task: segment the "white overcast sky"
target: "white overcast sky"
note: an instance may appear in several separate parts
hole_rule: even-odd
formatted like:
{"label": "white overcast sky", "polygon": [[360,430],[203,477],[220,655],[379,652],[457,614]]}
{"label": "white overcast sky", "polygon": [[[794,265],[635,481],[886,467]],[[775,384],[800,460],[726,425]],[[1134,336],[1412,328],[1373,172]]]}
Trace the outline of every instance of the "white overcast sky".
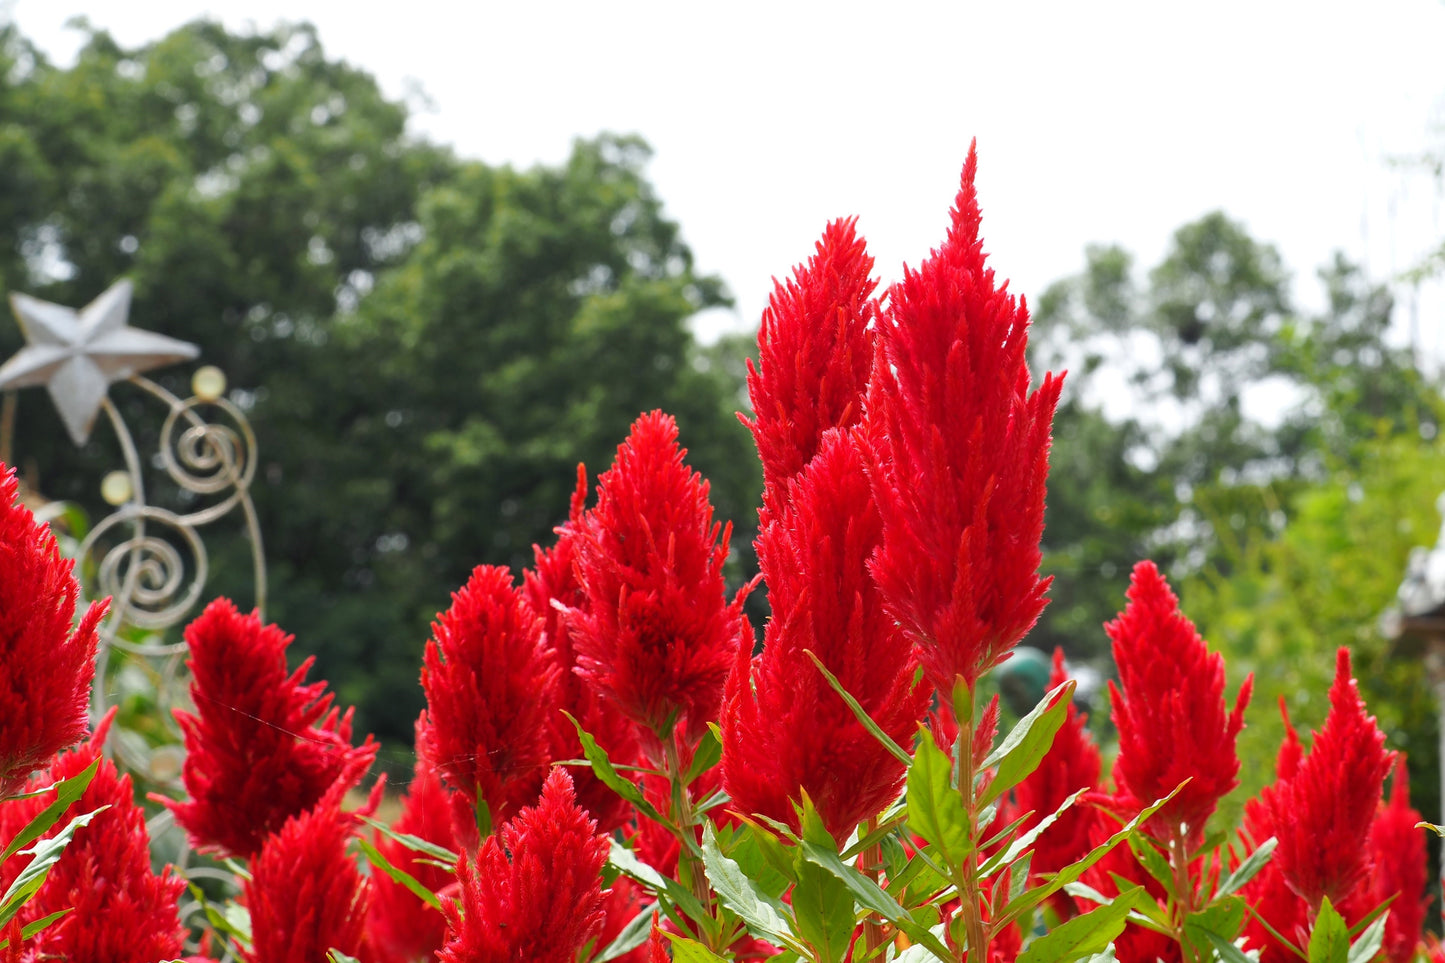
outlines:
{"label": "white overcast sky", "polygon": [[[1029,296],[1081,266],[1085,243],[1119,241],[1152,266],[1177,226],[1219,207],[1282,250],[1304,304],[1320,303],[1313,272],[1339,247],[1382,279],[1404,269],[1445,232],[1445,204],[1434,182],[1390,167],[1389,158],[1445,145],[1445,1],[1379,0],[1373,3],[1021,3],[725,3],[507,3],[418,0],[388,4],[303,0],[208,3],[197,0],[10,0],[8,7],[23,31],[63,64],[73,57],[78,38],[64,22],[82,14],[129,46],[153,39],[191,18],[214,16],[234,28],[300,19],[313,21],[329,54],[370,70],[393,97],[419,86],[433,106],[415,119],[415,131],[489,163],[558,162],[574,137],[606,130],[641,133],[656,149],[650,175],[703,270],[723,275],[738,302],[737,313],[712,322],[755,325],[775,277],[808,255],[828,218],[856,213],[886,283],[940,241],[969,139],[978,137],[985,234],[993,265]],[[1420,300],[1414,322],[1428,351],[1445,358],[1445,303],[1437,285]]]}

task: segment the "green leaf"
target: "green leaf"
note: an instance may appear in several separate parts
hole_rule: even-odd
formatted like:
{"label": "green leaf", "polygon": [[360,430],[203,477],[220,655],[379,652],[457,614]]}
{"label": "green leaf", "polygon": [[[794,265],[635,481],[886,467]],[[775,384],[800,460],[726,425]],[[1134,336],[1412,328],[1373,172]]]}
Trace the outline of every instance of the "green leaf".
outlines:
{"label": "green leaf", "polygon": [[[37,934],[62,917],[73,911],[73,907],[68,907],[26,924],[22,929],[21,935],[22,941],[30,938]],[[8,948],[9,944],[8,938],[0,938],[0,949]],[[18,797],[9,797],[13,799]]]}
{"label": "green leaf", "polygon": [[1207,959],[1217,943],[1209,937],[1215,936],[1231,946],[1242,930],[1246,909],[1244,901],[1238,897],[1226,897],[1214,901],[1202,910],[1189,915],[1184,922],[1184,933],[1186,941],[1200,951],[1202,958]]}
{"label": "green leaf", "polygon": [[601,952],[592,959],[591,963],[604,963],[630,952],[647,941],[656,916],[657,904],[651,903],[644,907]]}
{"label": "green leaf", "polygon": [[814,663],[833,689],[840,695],[858,720],[872,736],[901,762],[908,766],[911,761],[910,755],[888,736],[828,669],[823,664],[810,649],[804,652]]}
{"label": "green leaf", "polygon": [[692,892],[675,881],[666,877],[638,857],[614,838],[609,837],[610,848],[608,862],[621,873],[642,884],[658,896],[664,895],[690,918],[696,921],[706,920],[711,916]]}
{"label": "green leaf", "polygon": [[1068,680],[1048,693],[1038,704],[1011,729],[1002,742],[981,764],[980,769],[996,768],[994,777],[981,794],[978,804],[986,805],[1016,785],[1034,771],[1051,746],[1058,729],[1062,726],[1076,686],[1075,680]]}
{"label": "green leaf", "polygon": [[57,799],[35,816],[0,853],[0,862],[4,861],[49,830],[61,816],[84,792],[97,772],[100,762],[98,757],[81,772],[76,775],[37,792],[57,791]]}
{"label": "green leaf", "polygon": [[1136,859],[1149,874],[1164,887],[1165,892],[1177,900],[1181,894],[1174,893],[1174,876],[1168,857],[1160,851],[1153,840],[1143,836],[1136,835],[1130,837],[1127,842],[1130,849]]}
{"label": "green leaf", "polygon": [[396,832],[389,825],[369,817],[362,817],[363,822],[393,841],[412,851],[423,854],[448,866],[454,868],[458,860],[458,854],[418,836]]}
{"label": "green leaf", "polygon": [[572,723],[577,731],[584,755],[593,771],[602,782],[648,817],[664,825],[668,823],[645,798],[643,792],[639,786],[621,775],[613,765],[607,753],[570,713],[563,712]]}
{"label": "green leaf", "polygon": [[693,758],[684,776],[684,785],[689,785],[702,774],[712,768],[720,762],[722,753],[721,735],[718,725],[710,722],[694,750]]}
{"label": "green leaf", "polygon": [[712,823],[705,823],[702,847],[702,854],[707,877],[723,905],[743,919],[753,933],[778,945],[801,950],[792,934],[789,910],[781,901],[768,895],[744,875],[738,863],[724,855],[720,850]]}
{"label": "green leaf", "polygon": [[921,738],[907,775],[906,796],[909,828],[932,844],[950,867],[957,867],[973,852],[969,821],[960,793],[952,784],[952,760],[938,748],[926,728],[920,726]]}
{"label": "green leaf", "polygon": [[1386,924],[1389,916],[1382,914],[1372,923],[1368,927],[1350,948],[1347,957],[1347,963],[1371,963],[1381,951],[1383,944]]}
{"label": "green leaf", "polygon": [[1308,963],[1347,963],[1350,947],[1347,923],[1334,908],[1325,896],[1318,912],[1308,946]]}
{"label": "green leaf", "polygon": [[396,866],[368,840],[363,837],[358,837],[357,841],[366,860],[374,867],[380,870],[429,906],[439,911],[442,909],[442,904],[436,895],[407,871]]}
{"label": "green leaf", "polygon": [[1018,963],[1065,963],[1091,956],[1106,949],[1123,931],[1129,913],[1144,892],[1143,887],[1137,886],[1119,894],[1108,904],[1065,922],[1032,941],[1019,957]]}
{"label": "green leaf", "polygon": [[1227,896],[1235,892],[1261,871],[1268,862],[1279,843],[1274,836],[1266,840],[1239,865],[1221,884],[1216,892],[1216,897]]}
{"label": "green leaf", "polygon": [[1010,865],[1022,855],[1037,839],[1045,831],[1088,790],[1083,789],[1067,797],[1055,812],[1045,817],[1035,826],[1012,842],[1007,848],[998,852],[980,867],[979,872],[980,877],[986,877],[1001,867]]}
{"label": "green leaf", "polygon": [[91,812],[76,816],[55,836],[37,841],[33,846],[19,853],[33,855],[32,859],[19,873],[0,901],[0,926],[7,924],[43,884],[50,870],[61,857],[65,849],[73,839],[76,830],[85,826],[110,806],[103,806]]}
{"label": "green leaf", "polygon": [[803,859],[799,859],[797,868],[798,882],[793,888],[790,901],[798,937],[811,947],[815,963],[842,963],[848,952],[855,924],[854,900],[843,882],[822,868]]}
{"label": "green leaf", "polygon": [[1235,944],[1216,933],[1204,931],[1205,936],[1217,955],[1221,963],[1255,963],[1257,962],[1240,949]]}
{"label": "green leaf", "polygon": [[702,944],[679,934],[663,931],[665,936],[672,942],[672,955],[673,963],[726,963],[725,959],[715,954]]}
{"label": "green leaf", "polygon": [[772,895],[781,897],[788,885],[794,882],[794,862],[791,848],[784,845],[768,828],[745,817],[740,817],[742,828],[735,830],[725,850],[729,856],[737,861],[745,874]]}
{"label": "green leaf", "polygon": [[339,950],[333,948],[328,951],[328,960],[331,963],[360,963],[357,959],[344,953]]}

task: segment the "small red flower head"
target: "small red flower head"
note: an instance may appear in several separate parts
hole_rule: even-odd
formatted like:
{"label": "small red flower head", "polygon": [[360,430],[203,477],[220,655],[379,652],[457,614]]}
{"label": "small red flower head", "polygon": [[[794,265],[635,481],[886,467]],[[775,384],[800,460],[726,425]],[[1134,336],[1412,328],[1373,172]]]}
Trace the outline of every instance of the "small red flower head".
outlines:
{"label": "small red flower head", "polygon": [[1422,932],[1428,905],[1426,894],[1427,874],[1425,835],[1417,826],[1422,820],[1422,815],[1410,805],[1408,772],[1402,754],[1396,765],[1389,803],[1380,808],[1370,831],[1369,840],[1373,863],[1371,907],[1393,897],[1385,932],[1385,952],[1390,963],[1410,963]]}
{"label": "small red flower head", "polygon": [[[1065,721],[1039,766],[1014,790],[1018,811],[1034,813],[1019,829],[1026,832],[1057,810],[1067,797],[1082,789],[1097,789],[1102,768],[1100,754],[1086,726],[1088,716],[1078,713],[1072,702],[1067,709]],[[1098,815],[1092,807],[1077,802],[1037,839],[1030,865],[1031,874],[1054,873],[1084,856],[1090,847],[1091,826]],[[1067,681],[1062,650],[1056,648],[1049,685],[1051,690]]]}
{"label": "small red flower head", "polygon": [[442,963],[574,963],[577,952],[600,932],[604,920],[600,873],[608,852],[607,838],[576,804],[569,776],[559,767],[547,779],[537,806],[524,809],[496,835],[486,838],[472,866],[463,855],[458,868],[460,907],[449,901],[446,913],[449,927],[446,944],[437,956]]}
{"label": "small red flower head", "polygon": [[[367,926],[368,939],[372,952],[372,963],[405,963],[432,959],[444,942],[445,920],[442,914],[384,873],[375,873]],[[418,756],[413,779],[402,802],[402,811],[391,827],[396,833],[411,835],[455,852],[460,847],[452,832],[452,806],[449,793],[425,754]],[[407,872],[434,893],[454,882],[452,873],[411,849],[377,831],[372,842],[391,864]],[[418,745],[422,743],[426,725],[424,712],[416,725]]]}
{"label": "small red flower head", "polygon": [[287,821],[280,831],[267,839],[252,865],[252,878],[244,884],[244,897],[251,914],[253,949],[244,957],[250,963],[315,963],[326,959],[329,948],[354,956],[364,955],[364,931],[373,885],[360,874],[356,859],[347,853],[347,845],[357,826],[356,820],[339,809],[343,792],[338,785],[320,804]]}
{"label": "small red flower head", "polygon": [[878,304],[871,296],[878,282],[870,276],[874,266],[852,218],[829,223],[808,262],[795,268],[792,280],[776,283],[758,330],[759,363],[748,362],[748,386],[754,420],[742,419],[752,432],[763,464],[765,492],[782,496],[786,481],[799,473],[816,453],[824,432],[831,428],[845,428],[861,420],[864,395],[872,362],[872,335],[867,326],[877,317]]}
{"label": "small red flower head", "polygon": [[1371,866],[1369,836],[1381,795],[1383,783],[1394,762],[1395,754],[1384,750],[1384,737],[1360,700],[1352,675],[1348,649],[1340,648],[1337,658],[1337,675],[1330,692],[1331,709],[1310,750],[1287,779],[1283,777],[1262,792],[1260,802],[1279,844],[1273,859],[1288,886],[1314,910],[1326,896],[1337,906],[1367,878]]}
{"label": "small red flower head", "polygon": [[958,676],[972,689],[980,674],[1001,661],[1036,621],[1043,608],[1049,580],[1038,577],[1051,424],[1062,381],[1049,375],[1032,394],[1026,362],[1028,312],[987,269],[979,232],[981,217],[975,187],[976,153],[970,149],[945,244],[889,291],[889,308],[878,324],[878,351],[868,395],[868,418],[877,441],[875,492],[884,524],[883,546],[874,563],[874,573],[894,615],[917,648],[925,672],[947,702]]}
{"label": "small red flower head", "polygon": [[61,558],[57,542],[47,526],[37,523],[29,510],[18,501],[18,481],[14,471],[0,462],[0,799],[15,793],[30,774],[58,752],[84,739],[88,728],[87,710],[97,644],[97,628],[108,602],[92,602],[76,628],[73,624],[79,589],[72,573],[74,562]]}
{"label": "small red flower head", "polygon": [[[106,961],[110,963],[148,963],[180,957],[185,933],[178,918],[177,898],[186,885],[167,868],[158,876],[152,870],[144,811],[137,805],[129,776],[120,776],[114,764],[100,753],[113,713],[113,709],[88,743],[55,758],[48,772],[25,787],[32,791],[77,775],[99,759],[99,768],[86,790],[60,817],[47,836],[54,836],[75,817],[107,807],[79,830],[34,897],[22,907],[16,921],[25,926],[60,910],[69,912],[24,944],[24,959]],[[0,838],[8,840],[55,798],[52,792],[0,804]],[[0,866],[0,891],[7,890],[31,857],[16,855]]]}
{"label": "small red flower head", "polygon": [[724,594],[723,568],[731,527],[714,524],[706,480],[685,466],[673,417],[656,411],[638,418],[611,469],[599,478],[599,501],[576,536],[577,571],[588,601],[585,609],[572,612],[571,623],[579,673],[633,721],[659,739],[670,739],[674,725],[682,725],[686,740],[694,742],[717,713],[734,648],[741,634],[750,631],[741,609],[745,589],[729,605]]}
{"label": "small red flower head", "polygon": [[542,638],[542,620],[528,606],[506,567],[479,566],[453,598],[452,607],[433,624],[433,639],[427,643],[421,677],[431,723],[426,731],[424,752],[432,758],[446,781],[474,804],[485,801],[492,825],[499,825],[536,796],[550,762],[548,727],[557,708],[557,683],[560,672]]}
{"label": "small red flower head", "polygon": [[1163,829],[1160,839],[1182,826],[1188,839],[1198,841],[1220,798],[1236,787],[1239,764],[1235,744],[1252,688],[1252,677],[1244,680],[1233,710],[1226,715],[1223,657],[1210,653],[1193,625],[1179,610],[1178,600],[1152,562],[1144,561],[1135,566],[1127,595],[1129,603],[1119,617],[1106,625],[1123,689],[1110,683],[1114,720],[1119,732],[1119,753],[1113,771],[1120,793],[1142,807],[1170,793],[1187,778],[1191,780],[1150,822]]}
{"label": "small red flower head", "polygon": [[798,826],[795,806],[806,791],[832,834],[841,841],[863,820],[880,812],[898,793],[904,767],[865,730],[805,653],[811,650],[894,740],[907,743],[927,706],[931,689],[911,684],[914,671],[908,641],[886,611],[866,563],[880,541],[881,526],[854,436],[834,429],[825,434],[818,453],[799,477],[788,482],[779,510],[770,514],[756,543],[772,609],[761,656],[753,662],[751,638],[740,638],[723,714],[723,780],[735,811],[760,814]]}
{"label": "small red flower head", "polygon": [[176,711],[188,752],[181,776],[190,799],[167,804],[197,850],[248,859],[258,853],[264,840],[290,819],[312,808],[339,783],[344,791],[356,785],[368,770],[378,749],[370,735],[360,747],[351,745],[351,709],[341,716],[323,682],[303,683],[313,660],[308,658],[294,673],[287,673],[285,651],[293,639],[274,625],[264,625],[256,614],[242,616],[228,599],[217,599],[185,630],[193,679],[190,690],[197,712]]}

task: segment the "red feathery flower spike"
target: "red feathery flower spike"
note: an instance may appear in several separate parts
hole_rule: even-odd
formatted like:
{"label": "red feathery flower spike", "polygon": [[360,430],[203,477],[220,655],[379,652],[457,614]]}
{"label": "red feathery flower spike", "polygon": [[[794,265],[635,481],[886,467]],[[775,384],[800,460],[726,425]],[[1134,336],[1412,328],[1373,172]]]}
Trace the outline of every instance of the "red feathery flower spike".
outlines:
{"label": "red feathery flower spike", "polygon": [[558,767],[548,776],[537,806],[524,809],[496,835],[486,838],[472,866],[463,855],[459,865],[460,907],[448,900],[446,913],[449,926],[447,943],[437,956],[442,963],[573,963],[578,950],[597,935],[603,924],[600,872],[608,851],[607,837],[596,832],[596,824],[577,806],[568,774]]}
{"label": "red feathery flower spike", "polygon": [[1416,828],[1422,820],[1421,814],[1411,806],[1409,798],[1409,780],[1404,758],[1401,754],[1396,765],[1389,803],[1380,809],[1371,828],[1369,840],[1374,866],[1369,910],[1394,895],[1385,929],[1385,952],[1390,963],[1411,963],[1421,935],[1428,906],[1426,894],[1427,874],[1425,835],[1421,829]]}
{"label": "red feathery flower spike", "polygon": [[196,712],[175,711],[188,750],[182,774],[189,800],[165,802],[197,850],[248,859],[260,851],[263,841],[291,818],[312,808],[339,783],[344,791],[355,786],[367,772],[379,747],[369,735],[360,747],[351,745],[352,709],[341,715],[333,705],[324,681],[302,682],[315,659],[306,659],[294,673],[287,673],[285,651],[294,638],[273,625],[263,625],[257,614],[241,615],[229,599],[217,599],[185,629],[193,678],[190,689]]}
{"label": "red feathery flower spike", "polygon": [[485,802],[491,826],[499,825],[537,795],[550,763],[548,727],[556,710],[559,669],[542,639],[542,621],[525,601],[506,567],[478,566],[433,627],[433,639],[427,643],[421,677],[430,719],[424,751],[433,759],[446,781],[474,804]]}
{"label": "red feathery flower spike", "polygon": [[343,792],[339,784],[316,806],[287,821],[278,833],[268,838],[252,865],[252,877],[244,886],[245,901],[251,912],[253,948],[245,957],[249,963],[314,963],[326,959],[329,948],[351,956],[366,955],[364,935],[372,884],[360,874],[356,860],[347,853],[347,844],[357,827],[357,820],[339,809]]}
{"label": "red feathery flower spike", "polygon": [[1110,683],[1113,717],[1119,732],[1120,750],[1113,771],[1118,790],[1141,808],[1168,794],[1187,778],[1191,780],[1151,821],[1151,825],[1168,828],[1157,837],[1165,840],[1182,826],[1186,839],[1197,843],[1219,800],[1236,786],[1239,763],[1235,745],[1252,689],[1252,675],[1243,682],[1232,711],[1226,716],[1224,663],[1220,654],[1211,653],[1191,622],[1180,612],[1177,598],[1152,562],[1143,560],[1133,570],[1126,609],[1104,628],[1112,641],[1122,689]]}
{"label": "red feathery flower spike", "polygon": [[[431,960],[444,943],[446,924],[442,914],[384,873],[372,874],[373,893],[366,928],[372,952],[371,963],[411,963],[418,960]],[[395,833],[411,835],[455,852],[460,847],[452,831],[452,807],[450,795],[428,757],[419,753],[410,787],[402,802],[402,812],[391,826]],[[378,831],[372,842],[391,864],[405,871],[434,893],[454,882],[452,872]],[[427,725],[425,711],[416,723],[417,745],[422,746]]]}
{"label": "red feathery flower spike", "polygon": [[716,720],[735,645],[742,633],[751,633],[741,608],[747,587],[729,604],[725,598],[722,568],[732,527],[714,523],[708,483],[684,464],[674,418],[656,410],[637,419],[610,469],[599,478],[599,501],[576,536],[577,572],[587,597],[586,610],[574,610],[570,619],[579,673],[652,737],[666,742],[678,724],[689,744],[696,741],[709,721]]}
{"label": "red feathery flower spike", "polygon": [[1384,737],[1360,700],[1352,674],[1348,649],[1338,650],[1336,678],[1330,692],[1331,709],[1308,754],[1298,764],[1294,773],[1262,791],[1260,802],[1279,843],[1272,862],[1277,865],[1286,883],[1314,911],[1326,896],[1337,906],[1366,879],[1370,866],[1369,834],[1381,796],[1383,781],[1394,763],[1395,754],[1384,749]]}
{"label": "red feathery flower spike", "polygon": [[[1072,702],[1067,709],[1065,721],[1039,765],[1014,791],[1018,811],[1034,813],[1020,827],[1020,832],[1026,832],[1057,810],[1067,797],[1082,789],[1097,789],[1101,773],[1101,755],[1086,727],[1087,715],[1079,714]],[[1056,872],[1084,856],[1089,849],[1092,824],[1099,814],[1091,807],[1077,802],[1039,837],[1034,846],[1030,869],[1032,875]],[[1062,650],[1056,648],[1048,686],[1051,690],[1067,681]],[[1054,901],[1058,907],[1069,906],[1066,898]]]}
{"label": "red feathery flower spike", "polygon": [[[559,670],[558,705],[549,725],[550,757],[554,760],[582,758],[582,749],[576,728],[564,712],[569,713],[605,749],[613,763],[632,763],[639,757],[635,727],[609,700],[602,698],[592,686],[585,685],[575,671],[578,660],[563,610],[584,611],[587,599],[575,570],[575,534],[583,524],[586,483],[585,469],[579,465],[577,490],[573,495],[568,523],[557,529],[559,539],[549,551],[534,545],[535,568],[523,572],[525,600],[543,618],[543,635]],[[597,821],[601,831],[610,832],[622,826],[632,815],[631,806],[587,768],[572,771],[578,803]]]}
{"label": "red feathery flower spike", "polygon": [[0,799],[16,793],[32,772],[61,750],[82,741],[88,729],[87,709],[94,668],[98,626],[109,601],[92,603],[75,628],[73,622],[79,590],[72,573],[74,562],[61,558],[56,540],[47,525],[37,523],[29,510],[18,501],[18,481],[14,471],[0,462]]}
{"label": "red feathery flower spike", "polygon": [[[106,961],[110,963],[148,963],[180,957],[185,934],[177,913],[177,900],[185,881],[171,875],[169,866],[157,877],[152,870],[144,810],[136,805],[130,777],[120,775],[112,762],[101,757],[101,748],[115,712],[113,708],[87,743],[55,758],[48,772],[25,787],[31,791],[77,775],[99,758],[99,769],[82,795],[62,814],[47,837],[59,832],[75,817],[109,806],[79,830],[34,897],[22,907],[16,921],[25,926],[58,911],[70,911],[24,944],[24,959]],[[34,797],[0,804],[0,839],[9,840],[55,798],[53,792]],[[31,858],[17,855],[0,866],[0,891],[6,891]]]}
{"label": "red feathery flower spike", "polygon": [[872,362],[872,333],[867,327],[878,315],[878,304],[871,296],[878,282],[870,276],[875,262],[855,231],[856,219],[832,221],[826,228],[813,257],[793,270],[793,279],[776,283],[758,333],[759,360],[756,368],[749,358],[747,383],[754,419],[739,418],[752,431],[763,466],[765,492],[783,495],[785,482],[800,472],[815,454],[826,429],[850,427],[861,419],[864,395]]}
{"label": "red feathery flower spike", "polygon": [[880,812],[898,793],[904,767],[866,731],[805,653],[811,650],[895,741],[907,742],[928,704],[932,689],[912,684],[914,668],[907,640],[886,611],[865,565],[880,540],[881,526],[853,434],[832,429],[824,435],[819,452],[798,478],[787,482],[783,508],[770,514],[756,543],[772,609],[762,653],[754,663],[750,637],[740,638],[722,717],[724,786],[738,812],[758,813],[799,827],[794,806],[806,791],[834,837],[843,841],[862,820]]}
{"label": "red feathery flower spike", "polygon": [[1062,381],[1049,374],[1032,394],[1025,357],[1029,319],[1026,304],[1008,294],[985,265],[975,181],[976,151],[969,149],[947,239],[917,271],[909,270],[889,292],[889,309],[879,321],[877,354],[868,399],[868,418],[879,435],[875,492],[884,524],[884,541],[873,570],[894,614],[916,646],[928,678],[948,701],[958,676],[972,689],[979,675],[1002,660],[1040,616],[1049,580],[1038,576],[1051,425]]}

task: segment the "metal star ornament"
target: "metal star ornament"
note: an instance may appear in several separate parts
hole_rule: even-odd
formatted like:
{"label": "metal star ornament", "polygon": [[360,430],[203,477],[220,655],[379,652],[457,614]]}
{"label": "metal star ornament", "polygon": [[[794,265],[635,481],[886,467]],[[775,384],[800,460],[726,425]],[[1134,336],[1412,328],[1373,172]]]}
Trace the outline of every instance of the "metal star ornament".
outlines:
{"label": "metal star ornament", "polygon": [[80,311],[17,293],[10,294],[10,303],[28,344],[0,367],[0,389],[45,384],[69,433],[77,446],[85,444],[111,384],[141,372],[199,356],[199,347],[180,340],[130,327],[126,322],[133,289],[129,280],[118,281]]}

